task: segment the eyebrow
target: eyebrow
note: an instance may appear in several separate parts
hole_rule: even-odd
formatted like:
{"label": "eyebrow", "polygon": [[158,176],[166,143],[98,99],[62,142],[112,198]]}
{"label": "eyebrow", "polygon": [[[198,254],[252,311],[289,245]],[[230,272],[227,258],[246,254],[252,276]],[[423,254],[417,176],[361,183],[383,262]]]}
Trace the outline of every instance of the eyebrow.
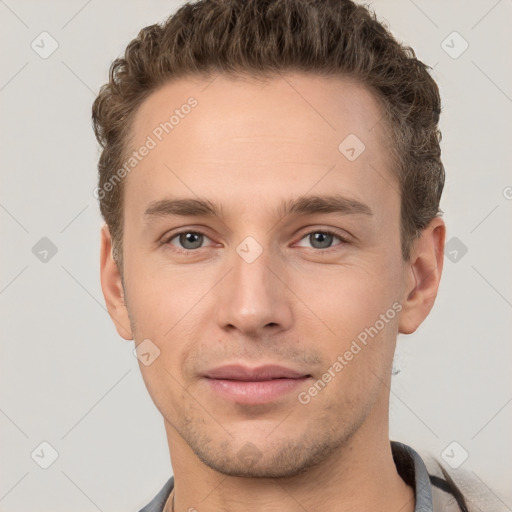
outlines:
{"label": "eyebrow", "polygon": [[[338,195],[329,195],[325,196],[311,195],[283,201],[277,208],[276,213],[277,217],[283,217],[295,215],[307,215],[321,213],[336,213],[346,215],[355,215],[360,214],[372,216],[373,212],[368,205],[357,200]],[[222,218],[222,208],[211,201],[206,199],[179,198],[167,198],[165,199],[151,202],[144,213],[144,218],[175,216],[197,216]]]}

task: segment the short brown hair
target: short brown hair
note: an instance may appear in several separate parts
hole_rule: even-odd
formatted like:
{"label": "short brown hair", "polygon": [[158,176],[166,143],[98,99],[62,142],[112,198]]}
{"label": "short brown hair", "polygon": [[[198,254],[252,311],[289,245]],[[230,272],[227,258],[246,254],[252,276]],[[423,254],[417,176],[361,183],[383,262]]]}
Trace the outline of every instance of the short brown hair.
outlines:
{"label": "short brown hair", "polygon": [[94,130],[102,150],[98,165],[101,212],[111,232],[114,250],[122,263],[123,203],[122,182],[105,192],[105,186],[122,166],[128,151],[129,134],[135,112],[144,100],[161,85],[173,79],[189,76],[212,76],[217,73],[246,74],[258,77],[273,77],[284,71],[310,72],[324,76],[351,77],[373,91],[381,106],[391,143],[392,171],[397,177],[401,199],[401,246],[403,260],[409,260],[411,244],[435,216],[440,215],[439,204],[444,184],[444,169],[440,157],[441,134],[438,128],[441,105],[438,87],[428,71],[429,67],[417,59],[412,49],[399,43],[369,9],[350,0],[201,0],[184,4],[163,23],[144,27],[128,45],[122,58],[117,58],[111,65],[108,83],[102,86],[92,110]]}

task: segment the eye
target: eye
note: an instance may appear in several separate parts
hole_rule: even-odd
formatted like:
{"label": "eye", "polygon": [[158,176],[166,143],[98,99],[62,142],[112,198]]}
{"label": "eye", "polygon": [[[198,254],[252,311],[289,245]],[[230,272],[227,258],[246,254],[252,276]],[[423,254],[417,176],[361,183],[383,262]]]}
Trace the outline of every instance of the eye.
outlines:
{"label": "eye", "polygon": [[341,245],[345,243],[350,243],[346,239],[335,233],[327,230],[317,230],[309,233],[301,239],[301,241],[307,239],[311,245],[312,249],[327,249],[331,248],[334,239],[338,239],[341,243],[335,245]]}
{"label": "eye", "polygon": [[[205,239],[210,239],[202,233],[198,232],[190,231],[185,231],[175,234],[164,242],[171,245],[176,246],[180,249],[191,250],[201,248],[203,243]],[[173,242],[176,239],[179,245]]]}
{"label": "eye", "polygon": [[[202,248],[205,240],[210,240],[206,235],[200,232],[192,231],[184,231],[174,234],[163,242],[185,251],[191,251]],[[334,232],[327,230],[317,230],[306,234],[300,241],[306,240],[311,244],[309,247],[320,250],[327,249],[348,243],[350,242]],[[332,245],[336,238],[340,243]],[[298,246],[308,247],[307,245],[303,245],[299,242]]]}

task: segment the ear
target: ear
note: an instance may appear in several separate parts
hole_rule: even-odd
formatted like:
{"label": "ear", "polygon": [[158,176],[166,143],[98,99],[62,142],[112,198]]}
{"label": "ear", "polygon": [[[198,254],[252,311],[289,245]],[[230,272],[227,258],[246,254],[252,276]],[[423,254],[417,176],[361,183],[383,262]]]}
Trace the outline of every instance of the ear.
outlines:
{"label": "ear", "polygon": [[403,308],[400,314],[399,327],[399,332],[405,334],[412,334],[430,313],[436,298],[441,277],[444,259],[444,249],[446,230],[444,220],[436,216],[423,231],[421,235],[413,244],[410,261],[405,265],[405,288],[402,303]]}
{"label": "ear", "polygon": [[133,340],[133,335],[130,326],[129,317],[124,298],[124,293],[121,276],[117,265],[112,254],[112,242],[110,233],[107,225],[102,226],[101,235],[100,264],[101,285],[108,312],[114,324],[119,335],[126,340]]}

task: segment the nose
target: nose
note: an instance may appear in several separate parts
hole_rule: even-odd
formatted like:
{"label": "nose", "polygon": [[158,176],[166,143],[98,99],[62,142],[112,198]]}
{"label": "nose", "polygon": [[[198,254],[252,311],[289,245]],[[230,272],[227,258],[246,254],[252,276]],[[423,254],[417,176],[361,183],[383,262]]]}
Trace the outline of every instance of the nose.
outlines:
{"label": "nose", "polygon": [[268,251],[264,250],[254,261],[244,258],[235,252],[231,260],[232,269],[221,282],[217,292],[218,305],[217,316],[219,327],[225,330],[238,331],[245,336],[257,338],[289,329],[293,320],[290,299],[293,295],[286,283],[286,270],[277,257],[272,259]]}

